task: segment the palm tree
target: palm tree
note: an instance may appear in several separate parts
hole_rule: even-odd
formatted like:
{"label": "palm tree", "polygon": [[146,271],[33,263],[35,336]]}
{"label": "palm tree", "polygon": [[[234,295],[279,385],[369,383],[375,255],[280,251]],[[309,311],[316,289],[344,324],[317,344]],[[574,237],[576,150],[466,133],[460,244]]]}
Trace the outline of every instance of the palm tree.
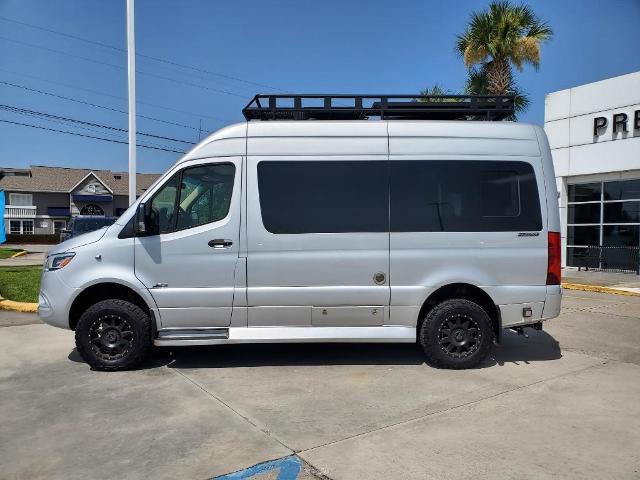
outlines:
{"label": "palm tree", "polygon": [[[446,101],[448,102],[457,100],[450,98],[446,98],[448,95],[458,95],[450,90],[446,90],[444,87],[437,83],[432,86],[420,91],[421,97],[416,100],[422,102],[430,101],[431,102],[439,102]],[[430,96],[445,97],[445,98],[435,98],[427,99]]]}
{"label": "palm tree", "polygon": [[423,96],[443,96],[452,94],[450,90],[447,90],[439,84],[435,83],[432,87],[424,89],[419,93]]}
{"label": "palm tree", "polygon": [[[473,67],[468,70],[468,76],[464,92],[468,95],[484,95],[494,93],[488,91],[488,75],[486,66],[480,67]],[[526,94],[516,84],[512,79],[511,84],[503,94],[514,95],[514,114],[505,120],[517,120],[517,114],[521,113],[528,108],[530,101]]]}
{"label": "palm tree", "polygon": [[525,5],[513,5],[507,0],[499,0],[491,3],[486,11],[472,13],[469,24],[464,33],[458,36],[456,49],[463,58],[465,64],[470,70],[470,78],[467,86],[479,80],[478,75],[482,76],[482,93],[497,95],[514,94],[513,66],[520,72],[527,63],[538,70],[540,63],[540,45],[551,38],[553,34],[552,29],[534,13],[530,7]]}

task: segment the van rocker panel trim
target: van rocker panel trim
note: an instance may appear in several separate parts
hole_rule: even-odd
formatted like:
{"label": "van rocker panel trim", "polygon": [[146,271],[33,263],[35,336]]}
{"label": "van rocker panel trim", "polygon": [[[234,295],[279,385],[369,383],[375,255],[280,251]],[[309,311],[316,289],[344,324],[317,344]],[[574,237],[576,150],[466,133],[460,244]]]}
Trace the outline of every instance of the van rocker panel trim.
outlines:
{"label": "van rocker panel trim", "polygon": [[228,338],[212,338],[212,334],[196,331],[189,339],[182,335],[178,338],[167,337],[161,330],[161,336],[153,341],[156,346],[212,345],[217,344],[240,343],[311,343],[316,342],[339,343],[363,342],[374,343],[413,343],[417,340],[415,327],[399,326],[357,327],[302,327],[233,327],[228,329]]}

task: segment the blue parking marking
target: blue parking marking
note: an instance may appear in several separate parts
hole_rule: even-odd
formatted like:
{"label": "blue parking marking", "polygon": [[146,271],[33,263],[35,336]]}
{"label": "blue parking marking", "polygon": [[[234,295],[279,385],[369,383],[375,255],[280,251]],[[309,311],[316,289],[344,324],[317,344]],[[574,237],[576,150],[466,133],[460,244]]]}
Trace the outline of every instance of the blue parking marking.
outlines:
{"label": "blue parking marking", "polygon": [[279,459],[261,463],[240,471],[216,477],[211,480],[241,480],[245,479],[250,480],[253,476],[267,472],[279,470],[276,480],[296,480],[301,469],[301,461],[295,456],[290,456]]}

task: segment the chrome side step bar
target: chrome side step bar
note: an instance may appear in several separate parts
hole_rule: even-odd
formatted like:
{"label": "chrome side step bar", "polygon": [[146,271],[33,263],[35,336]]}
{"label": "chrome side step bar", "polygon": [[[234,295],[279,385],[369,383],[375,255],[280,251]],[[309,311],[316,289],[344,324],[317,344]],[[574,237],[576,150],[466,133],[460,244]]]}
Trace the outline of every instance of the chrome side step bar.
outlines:
{"label": "chrome side step bar", "polygon": [[154,341],[154,345],[161,346],[207,345],[237,343],[301,343],[324,342],[335,343],[339,342],[404,343],[414,343],[416,339],[416,327],[400,326],[351,327],[322,327],[300,326],[298,327],[242,327],[220,328],[186,329],[167,329],[158,331],[159,335]]}
{"label": "chrome side step bar", "polygon": [[220,340],[227,339],[229,335],[229,328],[194,328],[192,329],[162,329],[158,331],[158,338],[155,340],[168,341],[200,340]]}

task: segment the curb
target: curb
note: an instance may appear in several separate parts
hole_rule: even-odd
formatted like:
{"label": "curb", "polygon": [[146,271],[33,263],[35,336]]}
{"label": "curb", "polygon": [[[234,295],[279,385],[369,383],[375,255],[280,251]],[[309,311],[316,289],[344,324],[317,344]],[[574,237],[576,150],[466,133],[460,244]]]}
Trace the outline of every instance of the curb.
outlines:
{"label": "curb", "polygon": [[640,297],[640,292],[631,291],[619,288],[606,287],[602,286],[571,283],[562,283],[562,288],[569,290],[574,290],[591,292],[602,293],[614,294],[626,296],[631,296]]}
{"label": "curb", "polygon": [[27,313],[36,313],[37,311],[38,304],[36,303],[18,302],[10,300],[4,299],[0,299],[0,310],[4,310],[11,311]]}

